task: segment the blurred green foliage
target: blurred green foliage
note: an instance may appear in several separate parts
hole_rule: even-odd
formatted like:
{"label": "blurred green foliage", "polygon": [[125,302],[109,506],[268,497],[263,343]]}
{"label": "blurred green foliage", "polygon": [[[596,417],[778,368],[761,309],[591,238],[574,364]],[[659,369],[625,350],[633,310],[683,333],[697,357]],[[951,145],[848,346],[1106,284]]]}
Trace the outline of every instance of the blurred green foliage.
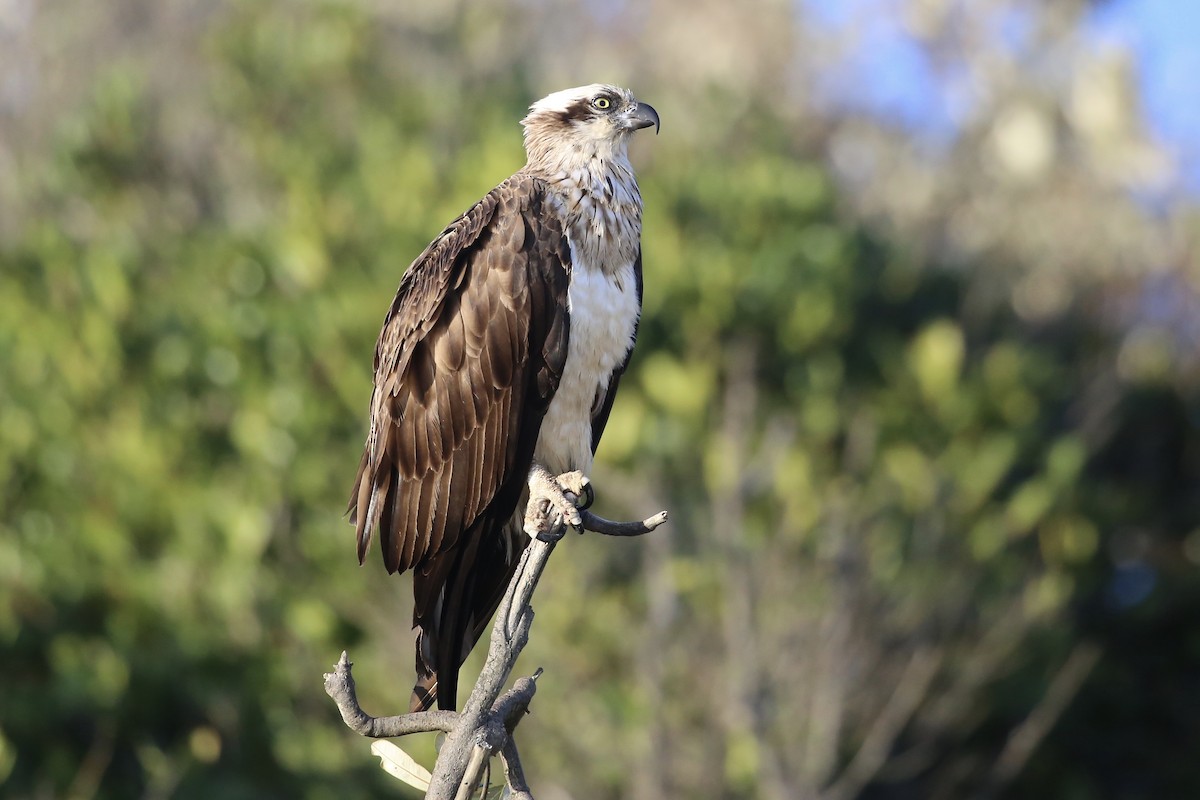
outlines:
{"label": "blurred green foliage", "polygon": [[[1187,759],[1196,742],[1196,613],[1200,582],[1183,553],[1200,528],[1197,396],[1161,369],[1139,384],[1113,377],[1116,337],[1085,305],[1051,325],[1031,325],[973,292],[988,264],[926,266],[903,247],[844,222],[831,178],[764,117],[734,132],[722,153],[674,146],[668,133],[637,151],[646,203],[646,297],[640,344],[601,450],[601,502],[633,515],[662,500],[674,515],[663,545],[572,540],[560,548],[541,593],[528,663],[548,668],[523,738],[530,777],[586,797],[621,797],[654,760],[667,796],[760,796],[770,760],[818,787],[851,759],[879,705],[853,706],[824,756],[796,752],[814,736],[807,632],[829,608],[852,610],[866,650],[840,668],[852,686],[895,675],[888,659],[926,644],[940,652],[936,689],[895,742],[934,740],[939,749],[916,770],[872,785],[865,797],[928,796],[993,754],[1044,693],[1056,667],[1079,640],[1102,642],[1108,655],[1012,796],[1169,797],[1200,791]],[[52,154],[19,172],[28,223],[0,252],[0,546],[0,783],[6,797],[368,797],[399,792],[339,721],[319,679],[344,647],[354,655],[368,711],[402,709],[410,687],[407,582],[355,565],[350,530],[340,518],[364,433],[373,340],[404,266],[448,220],[522,163],[516,121],[533,90],[517,77],[446,95],[444,86],[381,70],[383,39],[364,9],[335,3],[239,5],[211,34],[205,122],[195,132],[143,90],[144,75],[119,64],[98,77],[88,104],[60,122]],[[753,722],[714,723],[726,706],[739,620],[754,634]],[[975,685],[960,681],[983,656],[1001,663]],[[1005,625],[1016,631],[997,649],[977,647]],[[1140,740],[1119,770],[1111,755]],[[752,592],[744,619],[733,590]],[[432,741],[409,747],[429,763]],[[949,713],[935,702],[960,690]]]}

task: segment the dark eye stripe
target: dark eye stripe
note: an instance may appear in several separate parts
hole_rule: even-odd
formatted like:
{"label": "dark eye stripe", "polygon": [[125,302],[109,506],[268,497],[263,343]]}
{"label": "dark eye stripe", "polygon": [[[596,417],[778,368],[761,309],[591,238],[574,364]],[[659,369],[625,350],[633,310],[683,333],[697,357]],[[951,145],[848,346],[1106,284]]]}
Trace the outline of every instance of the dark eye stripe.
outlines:
{"label": "dark eye stripe", "polygon": [[592,107],[590,102],[586,100],[579,100],[571,105],[568,109],[559,113],[559,118],[565,123],[573,121],[580,121],[588,119],[594,115],[595,111]]}

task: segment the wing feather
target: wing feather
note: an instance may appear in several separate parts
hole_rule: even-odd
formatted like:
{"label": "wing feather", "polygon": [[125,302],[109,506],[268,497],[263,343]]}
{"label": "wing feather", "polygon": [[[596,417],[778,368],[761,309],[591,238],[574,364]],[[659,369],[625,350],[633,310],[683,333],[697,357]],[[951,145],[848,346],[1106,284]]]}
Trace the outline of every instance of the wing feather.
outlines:
{"label": "wing feather", "polygon": [[462,475],[466,481],[465,503],[463,508],[468,509],[478,507],[478,501],[484,485],[482,470],[483,460],[482,456],[485,436],[482,432],[482,428],[487,420],[483,420],[475,430],[468,443],[469,463],[468,471]]}
{"label": "wing feather", "polygon": [[431,512],[432,517],[438,524],[431,526],[431,533],[430,550],[436,552],[441,543],[432,541],[432,536],[442,532],[450,526],[450,487],[453,481],[454,464],[452,460],[438,473],[436,481],[433,485],[433,490]]}
{"label": "wing feather", "polygon": [[[399,498],[399,472],[393,470],[388,476],[386,493],[383,499],[381,509],[381,519],[395,519],[397,505]],[[393,548],[390,542],[396,533],[385,530],[384,538],[384,552],[391,552]]]}
{"label": "wing feather", "polygon": [[513,345],[515,338],[515,331],[510,330],[513,325],[509,314],[498,314],[488,331],[485,352],[485,361],[488,365],[492,385],[497,391],[511,385],[514,371],[517,367],[511,355],[516,349]]}
{"label": "wing feather", "polygon": [[[520,172],[494,190],[443,231],[409,267],[386,316],[376,349],[370,430],[350,504],[361,562],[377,529],[385,565],[390,572],[415,569],[415,621],[424,639],[418,649],[418,674],[433,676],[440,703],[452,703],[459,661],[449,664],[463,642],[472,645],[494,608],[493,585],[511,572],[499,539],[519,500],[542,419],[557,385],[566,353],[569,246],[546,202],[545,184]],[[489,587],[477,596],[474,586]]]}

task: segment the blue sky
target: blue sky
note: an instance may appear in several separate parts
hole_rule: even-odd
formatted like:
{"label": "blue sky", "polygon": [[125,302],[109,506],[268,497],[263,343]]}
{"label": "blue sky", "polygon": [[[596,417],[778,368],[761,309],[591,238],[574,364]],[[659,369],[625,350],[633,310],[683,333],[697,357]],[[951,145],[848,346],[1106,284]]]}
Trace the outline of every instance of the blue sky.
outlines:
{"label": "blue sky", "polygon": [[[840,30],[853,25],[863,39],[855,56],[821,80],[818,102],[864,111],[892,119],[922,134],[933,143],[953,135],[969,97],[952,72],[936,71],[923,49],[907,35],[893,11],[896,5],[890,0],[801,0],[811,20]],[[1099,45],[1118,44],[1128,48],[1135,61],[1144,116],[1154,136],[1174,155],[1180,168],[1180,183],[1193,194],[1200,194],[1200,0],[1106,0],[1090,14],[1083,31]],[[1018,51],[1022,46],[1025,21],[1018,12],[997,21],[1006,42]]]}
{"label": "blue sky", "polygon": [[1157,137],[1177,153],[1189,190],[1200,194],[1200,3],[1195,0],[1117,0],[1104,6],[1092,16],[1090,29],[1099,39],[1126,44],[1136,56],[1139,72],[1141,97],[1147,119]]}

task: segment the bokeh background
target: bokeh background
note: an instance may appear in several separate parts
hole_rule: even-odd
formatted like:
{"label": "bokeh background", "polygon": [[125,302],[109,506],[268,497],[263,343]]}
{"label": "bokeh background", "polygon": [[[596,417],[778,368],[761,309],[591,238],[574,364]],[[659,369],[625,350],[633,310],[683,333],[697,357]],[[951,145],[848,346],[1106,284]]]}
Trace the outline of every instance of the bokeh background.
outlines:
{"label": "bokeh background", "polygon": [[[342,725],[320,677],[348,647],[366,708],[379,715],[404,709],[411,684],[410,586],[373,559],[359,569],[343,511],[365,432],[373,340],[404,268],[441,226],[523,163],[518,122],[527,103],[555,89],[600,80],[628,85],[662,113],[662,136],[639,136],[633,152],[645,198],[645,312],[640,341],[595,468],[601,513],[633,518],[669,507],[672,524],[644,540],[567,539],[539,589],[534,636],[519,669],[547,668],[519,742],[540,799],[653,798],[1184,798],[1200,796],[1200,216],[1199,8],[1170,0],[750,0],[382,2],[375,0],[106,0],[0,0],[0,796],[15,798],[358,798],[408,796]],[[428,736],[403,745],[431,764]]]}

